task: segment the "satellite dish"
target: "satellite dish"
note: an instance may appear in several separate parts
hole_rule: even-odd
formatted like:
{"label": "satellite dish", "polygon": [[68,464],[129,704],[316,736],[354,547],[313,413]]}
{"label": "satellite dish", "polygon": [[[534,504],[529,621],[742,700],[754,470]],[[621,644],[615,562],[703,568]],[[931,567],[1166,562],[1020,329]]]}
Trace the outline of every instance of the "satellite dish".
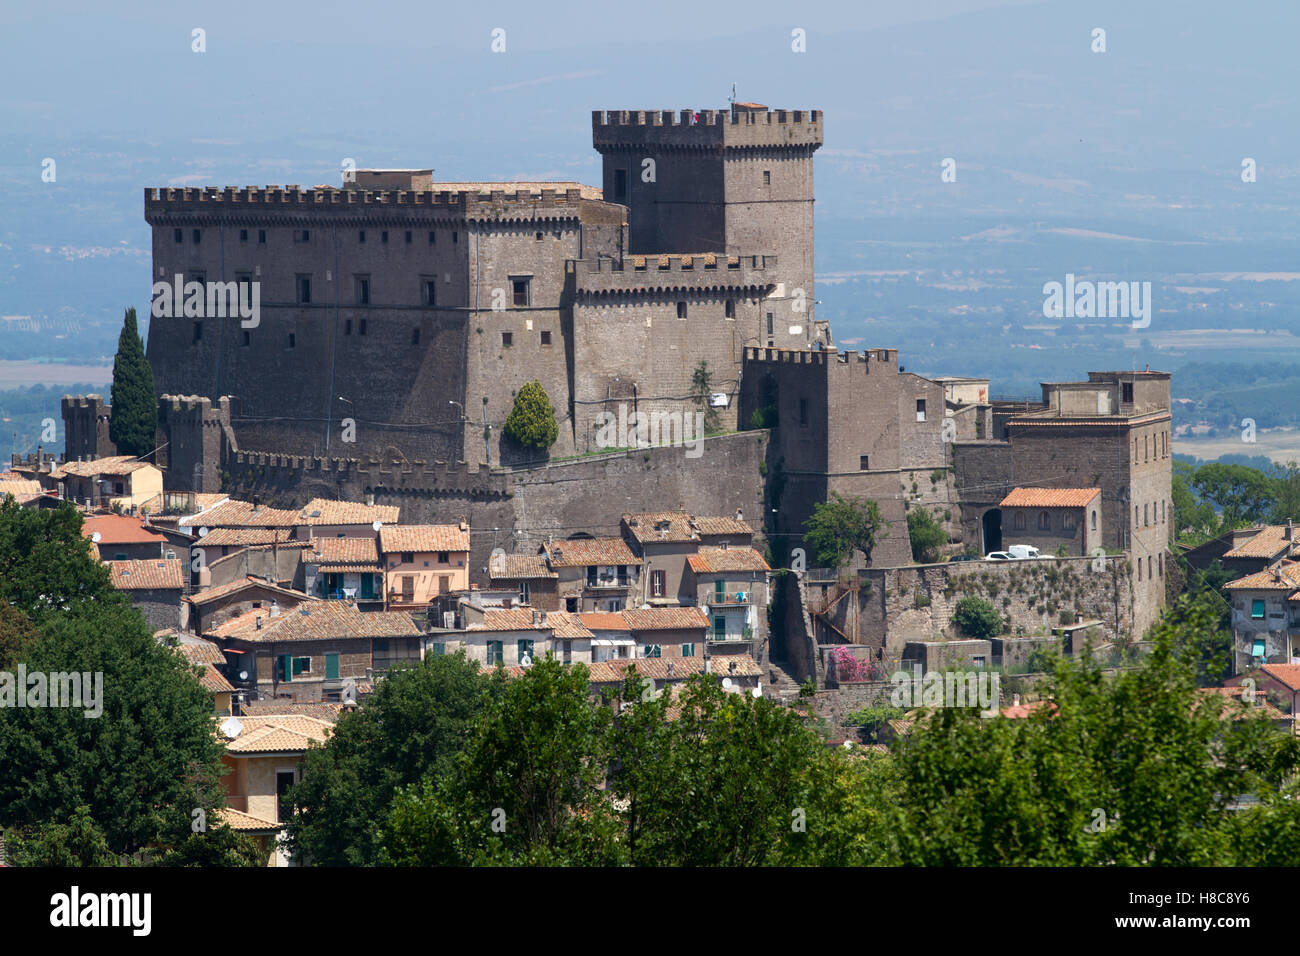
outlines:
{"label": "satellite dish", "polygon": [[381,530],[382,526],[382,521],[377,519],[372,522],[372,529],[377,532]]}
{"label": "satellite dish", "polygon": [[342,691],[342,702],[346,704],[355,704],[357,691],[355,680],[349,678],[345,684]]}
{"label": "satellite dish", "polygon": [[532,660],[530,656],[526,653],[520,657],[519,663],[521,667],[528,667],[532,665]]}
{"label": "satellite dish", "polygon": [[248,678],[248,671],[241,671],[239,674],[239,679],[242,681],[246,681]]}
{"label": "satellite dish", "polygon": [[751,694],[756,700],[762,696],[762,692],[761,687],[756,687],[751,690]]}
{"label": "satellite dish", "polygon": [[852,742],[846,739],[843,744],[843,749],[847,750],[851,750],[853,746]]}
{"label": "satellite dish", "polygon": [[96,544],[100,542],[102,537],[100,532],[97,531],[92,533],[91,538],[92,542]]}
{"label": "satellite dish", "polygon": [[221,724],[220,728],[223,734],[229,739],[233,739],[238,737],[242,733],[243,727],[242,723],[235,717],[230,717]]}
{"label": "satellite dish", "polygon": [[730,678],[723,678],[722,685],[724,689],[731,689],[733,683]]}
{"label": "satellite dish", "polygon": [[209,533],[209,529],[205,526],[199,528],[198,533],[200,538],[207,536]]}

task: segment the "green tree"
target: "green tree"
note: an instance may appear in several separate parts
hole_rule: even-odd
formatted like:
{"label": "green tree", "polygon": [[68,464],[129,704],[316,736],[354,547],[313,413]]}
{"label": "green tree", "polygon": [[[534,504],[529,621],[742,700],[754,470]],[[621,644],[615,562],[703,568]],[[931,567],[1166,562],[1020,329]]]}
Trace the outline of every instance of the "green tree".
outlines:
{"label": "green tree", "polygon": [[711,404],[711,396],[714,390],[713,376],[709,368],[707,360],[701,360],[692,372],[692,393],[695,404],[700,408],[704,416],[704,430],[706,434],[713,433],[719,430],[720,422],[718,410]]}
{"label": "green tree", "polygon": [[1002,633],[1003,623],[1001,616],[991,603],[974,596],[966,596],[958,601],[954,609],[953,620],[964,633],[975,639],[988,639]]}
{"label": "green tree", "polygon": [[1221,512],[1223,530],[1261,521],[1271,506],[1275,493],[1275,481],[1257,470],[1246,466],[1213,462],[1197,468],[1192,479],[1192,485],[1200,495],[1217,505]]}
{"label": "green tree", "polygon": [[153,865],[167,867],[264,867],[268,862],[257,844],[250,838],[225,825],[219,825],[200,833],[191,833],[187,839],[168,849],[153,861]]}
{"label": "green tree", "polygon": [[35,642],[37,635],[32,623],[22,611],[7,604],[0,604],[0,671],[8,670],[26,655]]}
{"label": "green tree", "polygon": [[30,828],[72,818],[79,807],[86,806],[114,855],[131,855],[144,848],[165,849],[189,833],[190,812],[197,807],[210,812],[221,806],[221,748],[212,732],[212,696],[199,685],[185,660],[157,642],[141,614],[109,584],[107,570],[91,557],[78,514],[70,505],[47,511],[20,510],[10,503],[0,507],[0,604],[10,604],[32,622],[38,637],[19,657],[30,674],[76,673],[89,676],[81,707],[0,707],[0,826]]}
{"label": "green tree", "polygon": [[927,508],[915,507],[908,510],[907,521],[913,560],[919,563],[932,563],[938,560],[940,548],[948,542],[948,535],[940,523]]}
{"label": "green tree", "polygon": [[1288,520],[1300,523],[1300,464],[1292,460],[1283,468],[1280,477],[1274,479],[1274,500],[1268,520],[1274,524],[1285,524]]}
{"label": "green tree", "polygon": [[126,312],[114,363],[111,393],[112,414],[110,424],[110,436],[120,454],[139,458],[151,455],[154,450],[157,424],[157,408],[152,370],[146,357],[144,345],[138,333],[135,308],[128,308]]}
{"label": "green tree", "polygon": [[558,438],[558,426],[555,416],[555,410],[545,390],[538,380],[522,385],[516,396],[513,408],[504,426],[506,436],[523,447],[544,451],[550,448]]}
{"label": "green tree", "polygon": [[883,520],[877,502],[858,498],[845,498],[833,490],[830,500],[815,504],[813,513],[805,523],[805,539],[812,548],[820,564],[839,569],[845,566],[851,559],[855,550],[862,550],[868,562]]}
{"label": "green tree", "polygon": [[[764,699],[726,691],[715,678],[695,676],[679,692],[642,700],[647,688],[634,677],[625,684],[623,698],[636,701],[618,717],[614,733],[612,790],[627,804],[627,845],[633,865],[746,866],[796,859],[807,855],[807,815],[813,799],[809,769],[824,749],[819,738],[802,723],[795,712]],[[680,712],[674,720],[667,719],[670,706]]]}
{"label": "green tree", "polygon": [[1220,534],[1219,519],[1212,504],[1200,500],[1191,485],[1196,470],[1186,462],[1173,461],[1171,484],[1171,497],[1173,504],[1173,517],[1176,537],[1179,542],[1194,545],[1200,544]]}
{"label": "green tree", "polygon": [[501,684],[480,671],[478,665],[459,653],[445,656],[428,656],[416,666],[392,670],[354,712],[342,715],[325,746],[311,749],[304,757],[301,780],[289,793],[295,811],[287,826],[287,845],[292,852],[318,865],[376,865],[380,860],[381,828],[399,789],[450,773],[470,731],[472,722],[485,708],[485,695],[498,692]]}
{"label": "green tree", "polygon": [[485,864],[597,865],[621,862],[618,819],[600,786],[605,780],[610,713],[588,697],[588,669],[582,664],[567,666],[549,657],[508,681],[475,722],[454,773],[406,790],[389,815],[384,831],[383,858],[390,862],[451,862]]}
{"label": "green tree", "polygon": [[74,808],[67,822],[49,822],[10,830],[6,835],[6,852],[13,865],[20,867],[52,867],[59,868],[116,866],[119,860],[109,847],[105,835],[92,818],[90,808],[83,804]]}

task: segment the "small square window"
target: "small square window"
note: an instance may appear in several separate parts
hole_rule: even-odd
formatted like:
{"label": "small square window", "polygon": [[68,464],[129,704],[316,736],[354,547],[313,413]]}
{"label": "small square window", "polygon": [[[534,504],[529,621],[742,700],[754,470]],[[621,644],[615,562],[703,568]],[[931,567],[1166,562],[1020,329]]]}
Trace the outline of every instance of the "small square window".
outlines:
{"label": "small square window", "polygon": [[728,319],[734,319],[736,310],[734,300],[727,300],[725,304],[725,317]]}
{"label": "small square window", "polygon": [[201,240],[201,230],[197,229],[192,229],[192,239],[194,244],[199,244]]}
{"label": "small square window", "polygon": [[438,563],[443,564],[449,564],[449,552],[444,551],[440,551],[437,555],[437,559]]}
{"label": "small square window", "polygon": [[800,427],[807,427],[808,423],[807,402],[806,398],[799,398],[799,409]]}
{"label": "small square window", "polygon": [[248,229],[240,229],[239,234],[239,241],[242,243],[247,243],[248,239]]}
{"label": "small square window", "polygon": [[452,239],[454,245],[458,242],[458,231],[453,230],[452,235]]}
{"label": "small square window", "polygon": [[676,314],[678,319],[687,319],[687,303],[683,301],[676,302]]}
{"label": "small square window", "polygon": [[366,305],[370,304],[370,278],[367,276],[356,276],[355,292],[357,304]]}
{"label": "small square window", "polygon": [[358,234],[359,242],[363,244],[366,242],[366,230],[360,230]]}
{"label": "small square window", "polygon": [[770,170],[763,170],[763,185],[771,185],[771,174]]}
{"label": "small square window", "polygon": [[258,239],[259,244],[266,244],[266,230],[260,228],[259,232]]}
{"label": "small square window", "polygon": [[418,327],[412,329],[412,338],[411,345],[418,345],[420,341],[420,330]]}
{"label": "small square window", "polygon": [[432,245],[436,244],[436,233],[433,229],[428,232],[428,244]]}
{"label": "small square window", "polygon": [[296,337],[294,333],[289,333],[288,338],[288,348],[292,349],[296,348]]}
{"label": "small square window", "polygon": [[422,281],[423,296],[424,304],[430,306],[436,306],[437,302],[436,284],[436,280],[425,277]]}
{"label": "small square window", "polygon": [[196,343],[202,340],[202,323],[197,321],[193,325],[193,333],[192,342]]}
{"label": "small square window", "polygon": [[406,230],[404,234],[404,239],[406,244],[411,244],[413,240],[413,234],[411,230]]}
{"label": "small square window", "polygon": [[542,241],[544,237],[544,233],[540,231],[535,233],[535,241]]}
{"label": "small square window", "polygon": [[365,335],[367,331],[367,320],[364,318],[360,318],[358,324],[358,335]]}
{"label": "small square window", "polygon": [[504,331],[501,334],[502,342],[502,346],[507,347],[512,346],[513,338],[512,332]]}
{"label": "small square window", "polygon": [[864,471],[869,470],[869,455],[861,455],[859,461],[859,468]]}
{"label": "small square window", "polygon": [[552,343],[550,331],[542,331],[540,334],[541,345],[546,346],[550,346]]}
{"label": "small square window", "polygon": [[1252,600],[1252,608],[1251,615],[1252,619],[1261,619],[1265,617],[1265,600],[1259,599]]}
{"label": "small square window", "polygon": [[350,336],[352,333],[352,319],[348,318],[350,319],[345,319],[344,332],[345,336]]}
{"label": "small square window", "polygon": [[183,230],[177,227],[174,231],[174,239],[176,243],[183,243]]}
{"label": "small square window", "polygon": [[387,230],[383,230],[381,233],[381,243],[384,244],[388,243],[389,235]]}
{"label": "small square window", "polygon": [[247,347],[251,345],[251,333],[247,330],[242,330],[242,346]]}
{"label": "small square window", "polygon": [[311,300],[311,279],[309,275],[297,275],[297,291],[299,304],[310,304]]}
{"label": "small square window", "polygon": [[926,422],[926,399],[916,399],[916,422]]}

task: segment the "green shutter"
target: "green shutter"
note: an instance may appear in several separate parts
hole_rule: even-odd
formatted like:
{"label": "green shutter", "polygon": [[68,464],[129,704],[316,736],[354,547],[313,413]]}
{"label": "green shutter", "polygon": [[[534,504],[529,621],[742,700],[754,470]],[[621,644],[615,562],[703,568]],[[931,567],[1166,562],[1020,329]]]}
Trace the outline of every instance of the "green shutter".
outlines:
{"label": "green shutter", "polygon": [[292,682],[292,659],[291,655],[282,655],[282,678],[284,682]]}
{"label": "green shutter", "polygon": [[336,653],[328,653],[325,655],[326,679],[339,679],[339,655]]}

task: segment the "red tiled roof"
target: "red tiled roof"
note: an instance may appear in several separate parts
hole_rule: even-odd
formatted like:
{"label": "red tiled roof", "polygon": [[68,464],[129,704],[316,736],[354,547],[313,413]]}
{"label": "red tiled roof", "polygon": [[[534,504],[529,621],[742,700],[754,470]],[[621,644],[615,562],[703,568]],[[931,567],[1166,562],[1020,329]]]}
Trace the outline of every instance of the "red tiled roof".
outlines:
{"label": "red tiled roof", "polygon": [[1294,692],[1300,690],[1300,664],[1263,664],[1260,670]]}
{"label": "red tiled roof", "polygon": [[999,507],[1054,508],[1084,508],[1101,493],[1099,488],[1048,488],[1016,487],[1000,503]]}
{"label": "red tiled roof", "polygon": [[178,528],[202,528],[295,528],[300,522],[298,512],[273,508],[261,505],[255,507],[251,502],[229,500],[198,514],[184,517],[178,521]]}
{"label": "red tiled roof", "polygon": [[705,611],[698,607],[659,607],[644,609],[628,609],[620,612],[631,631],[660,630],[705,629],[709,623],[709,618]]}
{"label": "red tiled roof", "polygon": [[407,552],[462,552],[470,550],[470,533],[468,528],[463,529],[458,525],[395,525],[382,527],[379,533],[379,548],[384,554]]}
{"label": "red tiled roof", "polygon": [[559,576],[548,568],[545,556],[540,554],[536,555],[513,554],[499,556],[495,562],[490,562],[490,579],[495,580],[545,579],[553,579]]}
{"label": "red tiled roof", "polygon": [[[420,632],[408,613],[399,611],[381,612],[362,612],[352,605],[341,601],[311,601],[276,615],[244,614],[225,623],[242,622],[242,627],[227,629],[225,625],[219,628],[222,637],[260,643],[418,636]],[[259,629],[256,622],[259,617],[264,621]]]}
{"label": "red tiled roof", "polygon": [[[1225,552],[1223,558],[1274,558],[1280,555],[1291,556],[1300,549],[1300,529],[1289,529],[1285,525],[1261,527],[1257,533],[1237,547]],[[1288,530],[1293,534],[1291,540],[1286,537]]]}
{"label": "red tiled roof", "polygon": [[64,463],[51,474],[51,478],[57,480],[65,476],[94,477],[102,474],[111,475],[125,475],[144,468],[153,466],[146,462],[138,461],[130,456],[113,456],[89,461]]}
{"label": "red tiled roof", "polygon": [[1300,587],[1300,564],[1285,562],[1280,565],[1262,570],[1222,585],[1225,590],[1283,590],[1292,591]]}
{"label": "red tiled roof", "polygon": [[365,537],[320,537],[313,539],[313,547],[303,553],[303,562],[311,564],[352,565],[364,566],[352,570],[381,570],[377,541],[372,535]]}
{"label": "red tiled roof", "polygon": [[396,523],[399,519],[400,507],[387,505],[368,505],[363,503],[317,498],[310,501],[300,512],[299,523],[311,526],[326,525],[370,525],[377,520],[385,524]]}
{"label": "red tiled roof", "polygon": [[553,543],[547,546],[546,555],[551,567],[612,566],[622,565],[636,566],[642,563],[622,538],[608,537],[606,538],[579,539]]}
{"label": "red tiled roof", "polygon": [[310,600],[311,596],[305,593],[282,587],[264,579],[251,576],[242,578],[189,595],[186,600],[195,605],[202,605],[245,589],[262,588],[287,596],[303,600]]}
{"label": "red tiled roof", "polygon": [[85,516],[81,535],[91,539],[93,534],[98,533],[102,544],[160,543],[167,540],[164,536],[153,531],[146,527],[140,518],[110,514]]}
{"label": "red tiled roof", "polygon": [[621,612],[587,612],[579,615],[583,625],[592,631],[603,630],[626,631],[630,629]]}
{"label": "red tiled roof", "polygon": [[566,638],[589,638],[594,635],[583,624],[578,615],[560,611],[538,612],[538,623],[534,624],[534,608],[513,608],[511,609],[489,609],[484,612],[484,620],[482,624],[471,625],[467,630],[512,631],[519,630],[552,630],[555,637]]}
{"label": "red tiled roof", "polygon": [[208,534],[198,539],[194,544],[208,547],[261,545],[286,542],[290,540],[290,531],[286,528],[228,528],[218,527],[210,530]]}
{"label": "red tiled roof", "polygon": [[694,516],[695,528],[701,536],[741,535],[753,535],[753,530],[744,520],[730,516]]}
{"label": "red tiled roof", "polygon": [[119,590],[182,590],[185,585],[184,566],[179,559],[157,559],[127,560],[105,562],[110,569],[113,587]]}
{"label": "red tiled roof", "polygon": [[214,693],[233,693],[235,689],[213,664],[206,664],[203,675],[199,679],[200,684],[207,690]]}
{"label": "red tiled roof", "polygon": [[689,555],[687,560],[691,570],[697,573],[754,572],[765,572],[771,570],[762,556],[753,548],[734,547],[730,548],[710,547],[701,547],[697,554]]}

